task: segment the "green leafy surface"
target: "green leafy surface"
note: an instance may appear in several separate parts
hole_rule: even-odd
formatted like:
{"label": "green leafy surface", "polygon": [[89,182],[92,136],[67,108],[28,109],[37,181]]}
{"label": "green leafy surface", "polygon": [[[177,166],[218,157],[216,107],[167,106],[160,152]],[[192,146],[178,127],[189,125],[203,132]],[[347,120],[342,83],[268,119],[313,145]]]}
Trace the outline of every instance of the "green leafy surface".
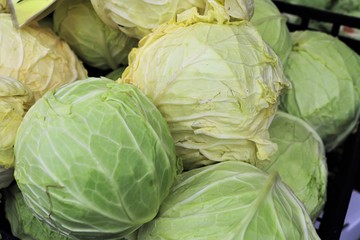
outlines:
{"label": "green leafy surface", "polygon": [[276,173],[270,175],[247,163],[232,161],[225,162],[203,167],[185,172],[175,182],[169,195],[164,201],[156,218],[139,229],[138,240],[149,239],[194,239],[199,240],[234,239],[299,239],[319,239],[309,217],[300,202],[280,179]]}
{"label": "green leafy surface", "polygon": [[114,239],[127,235],[155,216],[160,204],[167,194],[177,171],[180,171],[170,133],[165,121],[152,103],[134,86],[116,83],[108,79],[91,78],[84,80],[80,80],[49,93],[37,102],[29,111],[19,129],[15,149],[16,159],[15,178],[24,196],[26,204],[36,213],[38,217],[62,232],[83,239]]}

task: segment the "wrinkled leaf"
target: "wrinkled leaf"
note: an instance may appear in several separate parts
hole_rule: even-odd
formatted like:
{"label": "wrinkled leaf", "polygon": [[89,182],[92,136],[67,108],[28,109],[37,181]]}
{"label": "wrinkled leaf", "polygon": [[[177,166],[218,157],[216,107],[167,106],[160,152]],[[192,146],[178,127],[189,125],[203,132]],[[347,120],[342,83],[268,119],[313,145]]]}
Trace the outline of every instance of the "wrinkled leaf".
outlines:
{"label": "wrinkled leaf", "polygon": [[232,161],[220,163],[184,172],[177,180],[173,186],[169,195],[164,201],[156,218],[139,229],[138,240],[151,239],[163,240],[168,239],[195,239],[199,240],[236,239],[273,239],[282,240],[295,239],[300,240],[319,239],[310,219],[301,203],[286,185],[282,183],[279,177],[275,172],[270,175],[247,163]]}

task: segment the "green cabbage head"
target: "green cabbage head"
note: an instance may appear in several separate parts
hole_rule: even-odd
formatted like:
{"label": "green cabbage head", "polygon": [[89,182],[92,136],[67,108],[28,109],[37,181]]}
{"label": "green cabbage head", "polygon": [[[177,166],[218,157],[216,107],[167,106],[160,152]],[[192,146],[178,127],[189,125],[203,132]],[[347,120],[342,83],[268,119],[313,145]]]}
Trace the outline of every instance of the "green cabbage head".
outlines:
{"label": "green cabbage head", "polygon": [[337,2],[332,6],[331,11],[334,11],[340,13],[345,14],[356,17],[360,17],[360,2],[356,0],[343,0],[339,1],[335,1]]}
{"label": "green cabbage head", "polygon": [[251,19],[251,21],[256,27],[265,41],[272,47],[275,52],[280,58],[284,65],[286,64],[286,61],[291,50],[292,45],[290,32],[287,26],[286,22],[287,18],[281,13],[274,3],[270,0],[254,0],[254,14]]}
{"label": "green cabbage head", "polygon": [[84,79],[87,75],[87,71],[66,42],[62,40],[49,28],[45,28],[35,24],[30,24],[19,29],[14,27],[10,14],[4,13],[0,15],[0,34],[1,38],[0,45],[1,52],[0,63],[0,75],[12,77],[24,83],[33,93],[36,100],[49,90],[54,89],[66,83],[74,81],[78,79]]}
{"label": "green cabbage head", "polygon": [[[32,92],[23,84],[19,81],[10,77],[0,76],[0,166],[6,169],[14,166],[14,146],[17,130],[24,116],[27,111],[35,101]],[[0,173],[1,176],[4,173]]]}
{"label": "green cabbage head", "polygon": [[71,1],[65,1],[55,9],[54,16],[54,30],[59,36],[67,42],[81,60],[85,63],[93,67],[100,69],[116,69],[121,63],[127,63],[127,57],[132,47],[137,44],[137,40],[130,38],[118,29],[114,29],[107,25],[98,17],[89,0],[75,0]]}
{"label": "green cabbage head", "polygon": [[70,240],[70,238],[62,235],[58,232],[53,229],[47,224],[41,221],[34,216],[30,208],[26,205],[23,197],[21,192],[15,183],[10,188],[6,189],[5,194],[5,215],[10,225],[12,234],[16,237],[23,240]]}
{"label": "green cabbage head", "polygon": [[280,59],[264,41],[253,25],[246,21],[235,21],[219,24],[218,20],[226,19],[226,15],[220,16],[214,7],[211,15],[205,17],[194,12],[183,14],[192,17],[180,22],[164,24],[141,40],[138,48],[133,49],[129,56],[129,64],[119,81],[133,84],[139,87],[155,104],[168,122],[177,150],[177,154],[183,160],[185,169],[197,167],[231,159],[249,162],[257,157],[262,160],[268,158],[276,149],[276,145],[271,142],[268,135],[268,127],[277,109],[278,101],[283,88],[289,87],[288,81],[285,77]]}
{"label": "green cabbage head", "polygon": [[311,126],[301,119],[286,113],[278,111],[275,116],[270,126],[269,130],[271,140],[277,144],[278,150],[275,154],[271,156],[269,162],[262,161],[265,164],[257,166],[269,173],[277,170],[283,182],[287,184],[302,203],[312,219],[315,220],[319,215],[324,206],[326,199],[327,177],[328,176],[327,169],[324,145],[320,137],[317,133]]}
{"label": "green cabbage head", "polygon": [[355,16],[359,17],[360,15],[360,2],[357,0],[337,0],[333,5],[331,8],[331,11],[333,11],[344,14],[348,14],[357,17]]}
{"label": "green cabbage head", "polygon": [[302,240],[319,239],[312,223],[306,211],[301,203],[287,186],[283,183],[275,172],[268,174],[252,165],[243,162],[233,161],[228,161],[195,169],[182,173],[173,186],[170,193],[163,203],[156,218],[139,229],[138,240],[164,239],[205,240],[232,239],[266,239],[287,240],[291,239]]}
{"label": "green cabbage head", "polygon": [[352,50],[337,38],[325,33],[307,30],[290,33],[292,34],[293,46],[284,72],[292,84],[292,89],[282,96],[281,103],[281,109],[306,121],[316,130],[324,142],[326,150],[330,151],[340,144],[354,129],[358,121],[360,108],[360,80],[359,76],[360,68],[360,57]]}
{"label": "green cabbage head", "polygon": [[120,84],[105,78],[90,78],[69,83],[55,91],[50,91],[34,104],[25,117],[19,128],[15,146],[16,163],[15,168],[15,179],[23,194],[26,203],[40,219],[66,235],[81,239],[118,239],[132,232],[155,217],[162,201],[168,193],[176,174],[181,168],[175,155],[175,150],[167,124],[155,106],[134,85]]}

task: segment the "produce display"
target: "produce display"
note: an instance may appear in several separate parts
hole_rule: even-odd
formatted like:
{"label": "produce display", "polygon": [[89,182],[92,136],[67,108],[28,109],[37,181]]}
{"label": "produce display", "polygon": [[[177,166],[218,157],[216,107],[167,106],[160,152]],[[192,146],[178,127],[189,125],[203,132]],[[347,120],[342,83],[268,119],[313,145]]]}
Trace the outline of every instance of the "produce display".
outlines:
{"label": "produce display", "polygon": [[[159,1],[131,0],[61,0],[38,13],[36,18],[21,17],[22,25],[18,24],[15,12],[35,0],[12,2],[10,9],[6,1],[0,1],[0,239],[14,236],[22,240],[83,240],[202,239],[206,240],[229,239],[249,240],[256,239],[320,239],[315,220],[323,213],[328,197],[328,154],[341,148],[344,141],[357,130],[360,113],[360,56],[337,38],[323,32],[313,30],[289,31],[286,18],[271,0],[165,0]],[[317,0],[315,4],[324,4],[329,9],[328,1]]]}

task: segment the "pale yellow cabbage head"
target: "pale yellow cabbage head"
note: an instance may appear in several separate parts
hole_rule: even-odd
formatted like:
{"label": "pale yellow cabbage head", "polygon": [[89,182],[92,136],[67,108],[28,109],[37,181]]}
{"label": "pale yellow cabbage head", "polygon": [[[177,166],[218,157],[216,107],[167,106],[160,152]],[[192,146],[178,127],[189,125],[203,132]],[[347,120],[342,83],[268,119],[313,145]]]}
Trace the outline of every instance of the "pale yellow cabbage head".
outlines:
{"label": "pale yellow cabbage head", "polygon": [[118,28],[129,36],[140,39],[151,32],[155,28],[162,24],[177,18],[177,14],[180,14],[192,8],[202,14],[206,13],[209,8],[214,5],[218,5],[223,7],[223,12],[234,18],[250,20],[250,19],[253,14],[253,0],[131,0],[91,0],[92,5],[99,16],[106,24],[114,28]]}
{"label": "pale yellow cabbage head", "polygon": [[18,29],[13,26],[11,15],[6,13],[0,14],[0,47],[1,51],[0,64],[0,75],[12,77],[22,82],[33,92],[35,99],[37,99],[50,89],[56,88],[66,83],[86,78],[87,72],[83,65],[65,41],[61,40],[50,28],[45,28],[34,24]]}
{"label": "pale yellow cabbage head", "polygon": [[138,48],[133,49],[129,57],[129,65],[118,82],[131,83],[139,87],[155,104],[168,122],[177,150],[177,154],[183,161],[186,169],[197,167],[231,159],[249,162],[256,156],[261,160],[267,159],[276,149],[276,145],[269,140],[268,128],[277,108],[280,92],[290,85],[285,77],[280,59],[264,41],[253,25],[246,21],[226,21],[227,15],[214,5],[210,15],[203,16],[191,11],[183,14],[183,21],[165,24],[156,29],[153,33],[142,39]]}
{"label": "pale yellow cabbage head", "polygon": [[23,84],[19,81],[15,79],[7,77],[0,76],[0,167],[8,168],[14,166],[14,151],[13,149],[17,130],[26,112],[34,102],[34,98],[32,92]]}

